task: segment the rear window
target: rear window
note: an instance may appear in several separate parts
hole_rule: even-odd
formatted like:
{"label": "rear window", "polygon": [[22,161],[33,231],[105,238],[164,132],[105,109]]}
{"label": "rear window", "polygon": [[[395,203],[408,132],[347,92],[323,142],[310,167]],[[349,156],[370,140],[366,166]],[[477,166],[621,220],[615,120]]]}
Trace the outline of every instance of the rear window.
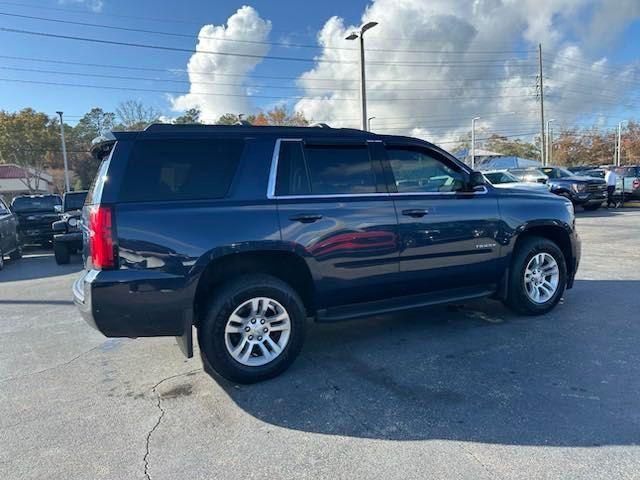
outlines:
{"label": "rear window", "polygon": [[244,140],[228,139],[196,139],[192,140],[144,140],[136,142],[126,168],[120,192],[120,201],[126,202],[143,201],[161,201],[207,199],[220,198],[226,195],[238,165],[244,145]]}
{"label": "rear window", "polygon": [[48,196],[44,197],[16,197],[11,204],[15,212],[40,211],[54,211],[56,205],[62,205],[61,198],[58,196]]}

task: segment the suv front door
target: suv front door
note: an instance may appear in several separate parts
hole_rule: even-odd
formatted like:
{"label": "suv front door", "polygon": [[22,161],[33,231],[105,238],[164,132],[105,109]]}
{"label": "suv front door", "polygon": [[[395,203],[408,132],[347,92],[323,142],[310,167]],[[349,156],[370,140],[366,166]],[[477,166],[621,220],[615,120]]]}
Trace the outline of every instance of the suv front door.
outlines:
{"label": "suv front door", "polygon": [[305,258],[315,279],[317,308],[376,300],[392,294],[388,286],[396,279],[398,272],[398,240],[396,234],[397,221],[394,207],[387,191],[380,161],[371,157],[365,141],[325,142],[319,141],[311,142],[283,139],[277,141],[268,196],[277,200],[282,240],[291,243],[299,255]]}
{"label": "suv front door", "polygon": [[422,293],[464,287],[475,287],[486,288],[497,283],[499,274],[498,263],[500,247],[496,239],[499,226],[499,213],[497,199],[491,187],[481,187],[473,191],[465,191],[468,174],[463,168],[441,151],[419,145],[387,144],[385,148],[387,157],[383,162],[388,181],[388,187],[394,202],[398,218],[398,234],[401,242],[400,263],[400,276],[406,293]]}

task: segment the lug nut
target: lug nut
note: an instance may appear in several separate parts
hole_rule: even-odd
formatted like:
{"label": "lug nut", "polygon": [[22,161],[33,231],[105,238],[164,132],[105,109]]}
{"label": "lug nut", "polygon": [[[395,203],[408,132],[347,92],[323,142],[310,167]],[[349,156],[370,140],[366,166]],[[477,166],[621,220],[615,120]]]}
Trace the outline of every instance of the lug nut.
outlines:
{"label": "lug nut", "polygon": [[250,340],[254,339],[253,338],[253,335],[249,335],[248,338]]}
{"label": "lug nut", "polygon": [[264,333],[265,331],[265,333],[269,330],[265,327],[263,330]]}
{"label": "lug nut", "polygon": [[252,319],[251,322],[251,323],[255,324],[256,323],[256,319]]}
{"label": "lug nut", "polygon": [[245,332],[249,332],[250,330],[250,326],[249,328],[248,326],[244,328]]}
{"label": "lug nut", "polygon": [[258,336],[258,340],[261,341],[262,340],[262,336]]}
{"label": "lug nut", "polygon": [[264,324],[265,322],[264,318],[263,320],[262,318],[260,321],[261,324]]}

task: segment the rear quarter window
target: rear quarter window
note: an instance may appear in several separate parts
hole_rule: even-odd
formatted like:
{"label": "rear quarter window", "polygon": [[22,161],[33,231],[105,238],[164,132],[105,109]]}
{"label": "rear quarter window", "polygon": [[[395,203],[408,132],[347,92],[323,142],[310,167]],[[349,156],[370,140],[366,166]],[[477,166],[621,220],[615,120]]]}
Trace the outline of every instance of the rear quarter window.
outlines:
{"label": "rear quarter window", "polygon": [[245,140],[235,139],[191,139],[187,140],[141,140],[136,142],[126,167],[118,201],[126,202],[212,199],[224,197],[228,191],[242,154]]}

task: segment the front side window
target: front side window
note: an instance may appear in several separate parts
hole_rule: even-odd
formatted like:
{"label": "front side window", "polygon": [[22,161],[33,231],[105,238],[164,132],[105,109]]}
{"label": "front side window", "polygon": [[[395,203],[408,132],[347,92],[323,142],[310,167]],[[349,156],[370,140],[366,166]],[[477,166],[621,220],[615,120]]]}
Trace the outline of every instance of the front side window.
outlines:
{"label": "front side window", "polygon": [[462,172],[447,165],[442,161],[420,150],[397,148],[387,148],[387,153],[398,193],[419,192],[453,192],[462,190],[464,185],[464,176]]}
{"label": "front side window", "polygon": [[277,178],[275,191],[277,195],[335,195],[376,193],[376,178],[366,145],[304,145],[300,142],[282,141],[279,153]]}

